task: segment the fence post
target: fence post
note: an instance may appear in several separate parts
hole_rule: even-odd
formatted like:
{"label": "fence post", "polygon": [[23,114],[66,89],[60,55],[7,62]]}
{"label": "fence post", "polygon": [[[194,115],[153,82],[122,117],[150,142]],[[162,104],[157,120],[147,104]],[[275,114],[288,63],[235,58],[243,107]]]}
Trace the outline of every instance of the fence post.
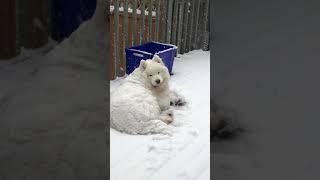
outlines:
{"label": "fence post", "polygon": [[149,0],[148,13],[148,41],[152,40],[152,0]]}
{"label": "fence post", "polygon": [[144,43],[143,42],[145,26],[145,0],[141,0],[141,5],[140,3],[141,10],[140,8],[141,12],[141,23],[140,38],[140,44]]}
{"label": "fence post", "polygon": [[184,17],[183,18],[184,20],[182,21],[184,21],[182,29],[182,53],[186,53],[187,52],[186,47],[187,32],[188,22],[188,11],[189,7],[188,6],[188,2],[187,0],[183,0],[183,9],[184,7],[183,14]]}
{"label": "fence post", "polygon": [[208,27],[209,21],[208,23],[209,17],[208,19],[209,15],[209,0],[207,0],[205,1],[204,14],[204,23],[203,27],[202,44],[202,50],[206,51],[207,50],[209,49],[209,34]]}
{"label": "fence post", "polygon": [[160,39],[161,42],[166,42],[166,33],[167,27],[166,29],[167,25],[167,0],[163,0],[161,1],[162,3],[162,14],[161,23],[162,21],[161,26],[162,28],[160,29],[162,29],[160,33],[161,34]]}
{"label": "fence post", "polygon": [[124,26],[123,31],[125,39],[124,44],[125,42],[125,47],[128,47],[129,42],[128,39],[128,30],[127,32],[128,28],[128,0],[125,0],[124,13]]}
{"label": "fence post", "polygon": [[171,37],[171,33],[172,31],[171,32],[172,27],[171,29],[172,25],[172,17],[173,11],[172,13],[173,7],[172,8],[173,4],[173,0],[168,0],[168,9],[167,13],[168,11],[167,26],[167,30],[166,43],[170,43]]}
{"label": "fence post", "polygon": [[162,1],[158,0],[156,6],[156,29],[155,36],[156,34],[155,40],[157,40],[158,42],[159,38],[159,33],[160,35],[159,30],[159,26],[160,12],[160,2]]}
{"label": "fence post", "polygon": [[114,31],[114,14],[112,18],[112,16],[110,10],[110,3],[111,2],[107,1],[107,7],[109,7],[108,11],[107,12],[107,17],[108,15],[107,22],[107,31],[108,37],[107,42],[108,40],[107,45],[109,47],[107,47],[111,56],[112,57],[107,60],[110,60],[106,63],[108,64],[107,68],[109,72],[108,75],[108,79],[111,80],[115,79],[116,76],[115,75],[116,66],[115,63],[115,52]]}
{"label": "fence post", "polygon": [[136,45],[137,43],[137,37],[136,39],[137,31],[137,27],[136,29],[137,23],[137,2],[138,1],[134,0],[133,9],[133,13],[132,28],[132,45]]}
{"label": "fence post", "polygon": [[178,53],[182,54],[181,46],[182,44],[182,30],[183,24],[182,26],[183,18],[183,1],[179,1],[179,12],[178,27],[178,36],[177,34],[178,38]]}
{"label": "fence post", "polygon": [[119,59],[119,0],[115,0],[114,11],[114,42],[115,53],[116,75],[118,75],[119,70],[120,72]]}
{"label": "fence post", "polygon": [[191,34],[190,35],[191,19],[192,19],[191,12],[191,0],[187,0],[187,18],[186,31],[185,46],[185,52],[189,52],[190,50],[189,46]]}
{"label": "fence post", "polygon": [[179,6],[178,1],[180,0],[174,0],[173,7],[173,18],[172,29],[175,31],[172,31],[171,36],[171,43],[175,45],[178,45],[177,41],[177,37],[178,21],[178,11],[179,7],[178,9]]}
{"label": "fence post", "polygon": [[199,18],[199,12],[200,8],[201,0],[200,0],[196,3],[195,20],[195,27],[194,36],[194,40],[193,45],[194,49],[198,49],[197,43],[198,41],[198,33],[199,23],[198,25],[199,21],[198,22]]}
{"label": "fence post", "polygon": [[193,40],[192,42],[192,40],[194,36],[193,33],[194,32],[193,29],[194,25],[193,27],[194,17],[195,12],[194,14],[195,8],[195,0],[192,0],[192,4],[191,15],[190,22],[191,20],[190,25],[190,34],[189,43],[188,47],[190,51],[193,50],[192,45]]}

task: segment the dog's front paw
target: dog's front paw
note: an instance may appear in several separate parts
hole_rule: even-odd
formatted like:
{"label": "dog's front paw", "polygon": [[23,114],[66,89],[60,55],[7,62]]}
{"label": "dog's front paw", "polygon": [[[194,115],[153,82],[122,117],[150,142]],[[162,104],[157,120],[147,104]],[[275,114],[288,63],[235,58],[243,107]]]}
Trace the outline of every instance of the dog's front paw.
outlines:
{"label": "dog's front paw", "polygon": [[186,102],[183,98],[180,98],[176,99],[172,101],[170,101],[170,105],[173,106],[183,106],[187,103]]}
{"label": "dog's front paw", "polygon": [[183,106],[187,103],[184,97],[180,95],[174,91],[171,91],[170,98],[170,106]]}

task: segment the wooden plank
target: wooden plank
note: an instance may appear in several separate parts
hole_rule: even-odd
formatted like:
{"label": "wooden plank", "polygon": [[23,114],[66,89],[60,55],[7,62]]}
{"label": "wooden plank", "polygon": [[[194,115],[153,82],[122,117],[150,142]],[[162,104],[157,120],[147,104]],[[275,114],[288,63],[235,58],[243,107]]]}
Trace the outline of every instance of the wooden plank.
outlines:
{"label": "wooden plank", "polygon": [[151,41],[152,39],[152,0],[149,0],[148,15],[148,41]]}
{"label": "wooden plank", "polygon": [[119,52],[119,56],[117,60],[119,60],[119,70],[117,74],[120,78],[121,77],[125,75],[126,64],[125,59],[125,37],[124,37],[126,29],[124,29],[124,16],[125,15],[121,14],[119,16],[119,39],[118,44]]}
{"label": "wooden plank", "polygon": [[171,35],[172,23],[172,17],[173,11],[172,13],[173,7],[173,0],[168,0],[168,13],[167,24],[167,28],[166,43],[170,43],[171,39]]}
{"label": "wooden plank", "polygon": [[158,41],[159,39],[159,33],[160,35],[159,31],[160,32],[159,30],[160,16],[161,18],[160,13],[160,5],[161,1],[159,0],[158,0],[156,6],[156,29],[155,27],[156,31],[155,33],[156,35],[155,40]]}
{"label": "wooden plank", "polygon": [[119,0],[115,0],[114,9],[114,40],[115,57],[116,71],[116,75],[118,75],[119,70],[120,72],[119,57],[119,45],[118,47],[119,41]]}
{"label": "wooden plank", "polygon": [[204,19],[203,17],[204,21],[203,29],[202,42],[202,50],[206,51],[209,50],[209,28],[208,30],[209,24],[209,0],[205,0],[204,11]]}
{"label": "wooden plank", "polygon": [[145,0],[141,0],[141,6],[140,4],[141,13],[141,17],[140,15],[141,19],[141,23],[140,36],[140,44],[144,43],[143,42],[144,35],[145,25]]}
{"label": "wooden plank", "polygon": [[115,55],[114,37],[114,14],[110,14],[109,10],[108,13],[107,30],[109,35],[108,42],[108,50],[110,55],[107,63],[108,65],[108,79],[111,80],[115,79],[116,77],[116,65],[115,60],[116,62]]}
{"label": "wooden plank", "polygon": [[194,49],[199,49],[198,44],[198,37],[199,25],[199,21],[200,5],[201,1],[198,1],[196,4],[195,19],[195,23],[194,40],[193,45]]}
{"label": "wooden plank", "polygon": [[183,3],[184,4],[183,7],[184,7],[183,14],[184,18],[183,16],[184,21],[183,25],[182,29],[183,27],[182,34],[182,53],[186,53],[187,52],[186,47],[187,32],[188,20],[188,5],[187,0],[184,0]]}
{"label": "wooden plank", "polygon": [[184,37],[185,33],[184,29],[185,25],[184,27],[185,23],[185,4],[184,0],[181,0],[182,14],[182,18],[181,16],[182,22],[182,23],[180,27],[181,28],[180,41],[181,41],[180,44],[180,54],[184,54]]}
{"label": "wooden plank", "polygon": [[179,7],[178,2],[180,0],[174,0],[173,13],[173,19],[172,28],[173,30],[171,34],[172,38],[171,36],[171,43],[175,45],[178,45],[177,40],[177,31],[178,23],[177,25],[178,19],[178,11]]}
{"label": "wooden plank", "polygon": [[188,0],[188,6],[189,4],[188,9],[188,21],[187,32],[186,47],[188,52],[192,50],[188,47],[190,47],[191,31],[191,24],[192,18],[191,14],[192,8],[192,0]]}
{"label": "wooden plank", "polygon": [[183,3],[181,0],[179,3],[179,8],[178,23],[178,33],[177,37],[178,43],[178,53],[182,54],[180,53],[182,53],[181,47],[182,43],[182,30],[183,24],[182,26],[183,22]]}
{"label": "wooden plank", "polygon": [[132,29],[132,36],[133,38],[132,45],[137,45],[138,43],[138,41],[136,37],[137,33],[137,27],[136,29],[137,23],[137,0],[134,0],[133,9],[133,14]]}
{"label": "wooden plank", "polygon": [[133,24],[133,17],[132,13],[129,13],[128,16],[128,45],[127,47],[131,46],[130,47],[133,45],[133,31],[132,33],[133,29],[133,25],[137,26],[135,25],[137,24]]}
{"label": "wooden plank", "polygon": [[165,42],[166,40],[166,32],[167,22],[166,24],[167,20],[167,0],[163,0],[160,2],[162,2],[161,21],[161,27],[160,38],[160,42]]}
{"label": "wooden plank", "polygon": [[193,29],[194,29],[193,26],[194,28],[193,24],[194,20],[195,2],[197,0],[192,0],[192,2],[191,7],[192,5],[191,11],[191,15],[190,22],[191,20],[189,27],[190,25],[189,29],[190,27],[190,37],[189,39],[188,48],[190,51],[193,50],[192,45],[194,35],[193,32],[194,32]]}
{"label": "wooden plank", "polygon": [[156,41],[156,18],[157,17],[153,16],[152,21],[152,40],[155,41]]}
{"label": "wooden plank", "polygon": [[9,0],[5,0],[1,2],[0,11],[0,18],[1,24],[3,24],[0,29],[0,57],[1,59],[5,59],[13,57],[16,55],[16,6],[15,1]]}
{"label": "wooden plank", "polygon": [[121,55],[122,56],[120,59],[120,74],[121,76],[125,75],[126,69],[126,63],[125,48],[128,47],[129,43],[128,32],[129,34],[128,27],[128,0],[124,0],[124,11],[120,19],[122,19],[122,23],[120,20],[120,25],[122,29],[120,39],[122,38],[121,42],[122,42],[123,45],[120,47]]}
{"label": "wooden plank", "polygon": [[185,13],[187,13],[186,17],[187,15],[186,22],[186,28],[185,26],[186,30],[185,43],[185,51],[186,53],[190,51],[189,46],[189,40],[191,35],[190,32],[191,16],[191,0],[187,0],[186,6],[187,8],[187,12]]}
{"label": "wooden plank", "polygon": [[128,47],[129,43],[128,38],[128,0],[125,0],[124,9],[124,19],[123,23],[124,22],[123,26],[124,26],[123,30],[124,36],[124,41],[125,47]]}

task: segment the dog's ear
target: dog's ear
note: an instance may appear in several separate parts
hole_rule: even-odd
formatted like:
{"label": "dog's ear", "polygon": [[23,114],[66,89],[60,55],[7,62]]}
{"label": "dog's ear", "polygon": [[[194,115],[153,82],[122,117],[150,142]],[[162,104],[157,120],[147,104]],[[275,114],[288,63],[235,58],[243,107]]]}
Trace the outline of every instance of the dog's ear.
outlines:
{"label": "dog's ear", "polygon": [[140,62],[140,66],[139,67],[144,70],[146,69],[146,66],[147,64],[145,60],[141,60]]}
{"label": "dog's ear", "polygon": [[164,65],[163,61],[162,60],[158,55],[154,55],[152,61],[154,61],[163,65]]}

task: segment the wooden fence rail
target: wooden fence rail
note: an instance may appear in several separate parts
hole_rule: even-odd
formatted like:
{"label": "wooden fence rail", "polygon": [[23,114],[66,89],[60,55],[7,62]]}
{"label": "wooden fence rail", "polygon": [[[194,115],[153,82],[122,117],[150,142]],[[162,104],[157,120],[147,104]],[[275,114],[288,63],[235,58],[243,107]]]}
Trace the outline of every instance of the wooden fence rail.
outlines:
{"label": "wooden fence rail", "polygon": [[208,25],[209,5],[209,0],[111,0],[109,18],[110,27],[109,40],[109,52],[111,59],[111,70],[108,78],[111,80],[125,75],[126,67],[125,48],[142,44],[148,41],[157,41],[172,44],[178,46],[178,53],[183,54],[196,49],[209,50],[209,29]]}

